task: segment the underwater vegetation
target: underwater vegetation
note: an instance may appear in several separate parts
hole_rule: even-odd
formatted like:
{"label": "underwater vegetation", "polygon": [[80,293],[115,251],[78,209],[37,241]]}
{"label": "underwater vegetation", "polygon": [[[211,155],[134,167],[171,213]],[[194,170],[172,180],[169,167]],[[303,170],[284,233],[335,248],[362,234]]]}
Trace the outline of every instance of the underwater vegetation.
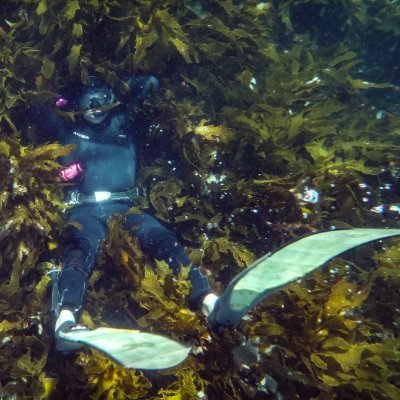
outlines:
{"label": "underwater vegetation", "polygon": [[109,232],[90,282],[86,309],[81,320],[90,326],[132,327],[163,334],[191,344],[194,349],[187,361],[171,370],[154,372],[123,369],[96,351],[83,351],[68,357],[57,356],[53,350],[48,269],[59,260],[65,227],[58,158],[72,149],[41,140],[40,128],[29,121],[29,108],[38,105],[49,106],[60,92],[71,92],[95,70],[121,95],[127,91],[122,79],[132,75],[155,75],[161,80],[161,91],[144,104],[141,121],[139,182],[145,193],[131,212],[149,211],[177,233],[193,260],[205,268],[216,291],[221,292],[233,276],[260,256],[304,234],[334,227],[399,227],[399,214],[386,211],[399,201],[400,112],[399,108],[399,28],[400,6],[397,1],[349,0],[218,1],[130,0],[4,0],[0,10],[0,398],[11,399],[212,399],[400,399],[400,246],[395,239],[338,258],[300,282],[294,283],[257,307],[238,329],[213,334],[202,316],[187,309],[189,287],[183,270],[177,281],[165,265],[146,258],[130,234],[121,229],[122,215],[109,220]]}

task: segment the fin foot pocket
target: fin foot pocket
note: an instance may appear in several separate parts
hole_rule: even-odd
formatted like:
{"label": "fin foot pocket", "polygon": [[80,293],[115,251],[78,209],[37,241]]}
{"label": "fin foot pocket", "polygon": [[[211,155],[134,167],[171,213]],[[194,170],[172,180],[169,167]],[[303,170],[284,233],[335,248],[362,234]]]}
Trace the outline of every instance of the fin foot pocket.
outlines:
{"label": "fin foot pocket", "polygon": [[69,340],[67,335],[72,335],[76,332],[89,331],[89,329],[86,325],[78,324],[71,323],[71,321],[66,321],[57,329],[56,334],[56,351],[64,353],[68,353],[76,351],[84,347],[84,343],[79,342],[72,340],[74,339]]}

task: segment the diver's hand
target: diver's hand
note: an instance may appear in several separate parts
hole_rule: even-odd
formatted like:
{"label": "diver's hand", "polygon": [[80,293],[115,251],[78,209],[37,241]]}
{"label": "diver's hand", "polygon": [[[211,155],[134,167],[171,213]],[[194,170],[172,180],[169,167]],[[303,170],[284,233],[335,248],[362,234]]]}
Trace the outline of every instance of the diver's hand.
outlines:
{"label": "diver's hand", "polygon": [[144,90],[145,93],[154,92],[158,91],[160,84],[159,80],[154,76],[149,76],[151,77],[148,77],[145,83]]}

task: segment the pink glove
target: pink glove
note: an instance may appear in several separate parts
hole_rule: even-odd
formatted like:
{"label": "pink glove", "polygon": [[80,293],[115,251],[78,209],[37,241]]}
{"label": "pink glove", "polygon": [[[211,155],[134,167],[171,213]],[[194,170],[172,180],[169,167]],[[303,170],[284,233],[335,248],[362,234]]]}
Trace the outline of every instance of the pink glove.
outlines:
{"label": "pink glove", "polygon": [[63,182],[70,182],[82,174],[84,170],[82,165],[78,162],[76,162],[66,167],[61,170],[59,175]]}

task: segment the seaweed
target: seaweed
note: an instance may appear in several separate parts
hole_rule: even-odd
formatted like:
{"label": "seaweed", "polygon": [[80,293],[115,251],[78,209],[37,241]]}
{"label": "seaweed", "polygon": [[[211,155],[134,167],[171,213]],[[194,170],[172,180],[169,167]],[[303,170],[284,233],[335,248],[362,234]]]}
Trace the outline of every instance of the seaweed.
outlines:
{"label": "seaweed", "polygon": [[[358,272],[356,266],[342,262],[338,264],[332,264],[322,272],[317,273],[305,287],[294,284],[267,306],[262,306],[251,323],[247,321],[245,329],[253,339],[270,337],[268,341],[263,342],[261,348],[265,357],[264,368],[277,379],[287,379],[284,372],[292,371],[291,387],[286,387],[286,392],[300,390],[297,386],[307,385],[317,388],[322,394],[334,386],[344,396],[349,396],[351,392],[374,397],[383,392],[390,398],[398,397],[399,389],[392,383],[397,380],[398,349],[399,341],[389,333],[390,329],[384,333],[376,324],[376,320],[369,318],[365,313],[365,309],[377,307],[377,302],[371,299],[379,293],[378,281],[383,265],[370,272]],[[377,253],[385,259],[398,245],[394,245],[388,253]],[[284,353],[287,358],[286,363],[282,357]],[[274,366],[270,366],[273,360]]]}
{"label": "seaweed", "polygon": [[93,388],[89,398],[95,400],[106,398],[123,399],[129,398],[134,399],[147,398],[148,391],[152,386],[151,382],[139,371],[131,371],[120,367],[99,353],[94,351],[89,354],[81,354],[79,358],[79,362],[88,378]]}
{"label": "seaweed", "polygon": [[[259,306],[237,330],[213,334],[202,316],[187,310],[187,299],[190,291],[185,268],[177,279],[164,264],[148,260],[130,234],[122,229],[124,215],[109,220],[109,231],[90,281],[86,310],[81,319],[90,326],[117,325],[162,333],[193,344],[194,352],[185,364],[161,375],[124,370],[97,353],[84,351],[65,361],[51,354],[51,322],[48,310],[49,258],[58,258],[65,227],[57,158],[72,150],[55,144],[39,145],[25,108],[38,105],[49,106],[59,89],[73,88],[96,71],[120,94],[128,94],[122,78],[135,74],[155,74],[161,81],[161,91],[145,103],[139,143],[140,164],[139,183],[147,192],[131,212],[151,212],[176,232],[195,263],[201,264],[217,292],[223,290],[231,277],[258,257],[306,233],[333,227],[370,226],[398,226],[398,216],[375,214],[372,209],[384,202],[386,183],[397,186],[399,117],[395,99],[399,89],[393,66],[397,60],[398,8],[395,2],[286,0],[267,2],[144,0],[7,1],[2,4],[0,30],[0,173],[1,248],[0,271],[1,397],[69,398],[265,398],[398,398],[398,322],[398,246],[395,241],[367,259],[360,257],[352,263],[338,260]],[[313,189],[319,197],[311,203],[305,194]],[[239,352],[254,354],[238,361]]]}
{"label": "seaweed", "polygon": [[62,214],[62,187],[58,180],[59,163],[55,159],[70,152],[71,147],[62,147],[57,144],[49,144],[37,147],[32,145],[24,146],[15,138],[2,135],[0,143],[0,162],[2,174],[1,189],[1,231],[0,235],[1,257],[0,283],[1,319],[0,334],[2,342],[2,357],[8,361],[3,362],[1,389],[1,395],[6,397],[15,396],[26,396],[27,391],[36,398],[44,398],[47,389],[46,376],[43,370],[46,363],[49,350],[48,338],[43,326],[49,322],[47,307],[47,287],[50,279],[45,273],[52,267],[46,263],[38,263],[43,255],[48,253],[51,243],[59,242],[65,223]]}

